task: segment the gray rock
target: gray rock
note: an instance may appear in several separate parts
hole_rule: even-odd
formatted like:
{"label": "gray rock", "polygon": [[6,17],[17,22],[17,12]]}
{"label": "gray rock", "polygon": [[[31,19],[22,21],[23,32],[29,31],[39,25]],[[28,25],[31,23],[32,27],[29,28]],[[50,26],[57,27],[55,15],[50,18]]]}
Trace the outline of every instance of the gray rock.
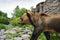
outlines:
{"label": "gray rock", "polygon": [[21,37],[24,39],[26,39],[30,37],[31,36],[27,34],[23,34]]}
{"label": "gray rock", "polygon": [[0,40],[4,40],[6,38],[4,36],[0,36]]}
{"label": "gray rock", "polygon": [[0,32],[0,36],[3,35],[5,30],[3,29],[1,29]]}
{"label": "gray rock", "polygon": [[[58,0],[45,0],[47,1],[43,2],[37,4],[35,9],[38,13],[42,13],[53,14],[59,14],[60,12],[60,1]],[[39,10],[39,11],[38,12],[38,10]]]}
{"label": "gray rock", "polygon": [[7,40],[13,40],[11,39],[4,39]]}
{"label": "gray rock", "polygon": [[20,37],[18,36],[13,39],[16,40],[29,40],[30,36],[31,35],[28,35],[32,33],[30,29],[26,28],[20,28],[17,27],[7,30],[6,31],[2,29],[1,31],[0,29],[0,40],[12,40],[11,36],[12,37],[11,35],[17,34],[15,33],[22,35]]}
{"label": "gray rock", "polygon": [[17,32],[14,30],[8,30],[3,33],[7,34],[5,33],[15,34]]}
{"label": "gray rock", "polygon": [[24,38],[17,37],[15,38],[13,39],[15,40],[22,40]]}

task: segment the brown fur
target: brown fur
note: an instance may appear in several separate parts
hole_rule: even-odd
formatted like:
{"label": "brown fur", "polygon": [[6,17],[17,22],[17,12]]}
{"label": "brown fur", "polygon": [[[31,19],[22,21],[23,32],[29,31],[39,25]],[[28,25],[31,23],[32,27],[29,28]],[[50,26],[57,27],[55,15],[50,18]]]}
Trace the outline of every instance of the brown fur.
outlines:
{"label": "brown fur", "polygon": [[47,29],[52,31],[52,29],[54,33],[54,31],[60,33],[60,14],[58,15],[52,15],[49,17],[45,18],[45,21]]}
{"label": "brown fur", "polygon": [[22,16],[22,18],[24,20],[20,20],[20,24],[31,24],[31,22],[30,22],[28,17],[27,14],[29,14],[29,16],[34,24],[35,25],[34,30],[32,36],[30,40],[37,40],[38,37],[41,33],[46,31],[51,32],[56,32],[60,33],[60,14],[54,15],[41,14],[30,12],[26,13]]}

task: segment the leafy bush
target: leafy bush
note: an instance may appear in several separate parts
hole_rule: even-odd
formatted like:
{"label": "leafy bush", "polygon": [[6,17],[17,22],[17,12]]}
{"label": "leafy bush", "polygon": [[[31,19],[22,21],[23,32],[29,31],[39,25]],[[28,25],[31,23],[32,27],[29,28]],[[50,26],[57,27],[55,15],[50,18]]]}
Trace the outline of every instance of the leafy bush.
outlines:
{"label": "leafy bush", "polygon": [[0,30],[3,29],[5,29],[5,31],[7,27],[3,24],[0,24]]}
{"label": "leafy bush", "polygon": [[42,34],[38,37],[38,40],[46,40],[46,36],[45,38],[44,33],[40,33]]}
{"label": "leafy bush", "polygon": [[9,24],[9,18],[7,17],[7,13],[5,13],[1,11],[0,12],[0,23],[5,24]]}
{"label": "leafy bush", "polygon": [[33,30],[35,28],[31,25],[26,25],[28,24],[24,25],[21,27],[26,28],[27,28],[31,30]]}
{"label": "leafy bush", "polygon": [[15,18],[11,20],[11,24],[14,26],[17,26],[20,19],[20,17],[16,18]]}
{"label": "leafy bush", "polygon": [[9,24],[9,22],[8,18],[2,17],[0,15],[0,23],[5,24]]}

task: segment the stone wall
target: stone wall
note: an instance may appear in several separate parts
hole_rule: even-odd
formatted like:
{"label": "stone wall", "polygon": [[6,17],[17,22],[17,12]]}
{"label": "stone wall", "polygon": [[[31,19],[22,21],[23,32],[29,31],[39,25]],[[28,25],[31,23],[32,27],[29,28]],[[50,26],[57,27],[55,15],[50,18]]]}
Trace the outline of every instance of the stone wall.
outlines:
{"label": "stone wall", "polygon": [[36,5],[35,12],[42,13],[55,14],[60,13],[60,0],[47,0],[44,2],[39,3]]}

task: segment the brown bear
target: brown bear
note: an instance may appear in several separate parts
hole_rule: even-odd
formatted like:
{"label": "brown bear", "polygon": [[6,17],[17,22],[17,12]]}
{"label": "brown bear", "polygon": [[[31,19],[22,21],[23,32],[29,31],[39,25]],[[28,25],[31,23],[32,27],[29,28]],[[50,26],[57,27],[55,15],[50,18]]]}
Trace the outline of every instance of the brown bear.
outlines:
{"label": "brown bear", "polygon": [[[51,33],[52,32],[56,32],[60,33],[60,14],[54,15],[49,15],[42,13],[41,14],[30,12],[25,12],[27,13],[23,14],[19,23],[22,24],[30,24],[34,26],[34,30],[32,36],[30,40],[38,40],[39,35],[43,32],[47,32]],[[49,38],[49,40],[50,40],[50,39]]]}

